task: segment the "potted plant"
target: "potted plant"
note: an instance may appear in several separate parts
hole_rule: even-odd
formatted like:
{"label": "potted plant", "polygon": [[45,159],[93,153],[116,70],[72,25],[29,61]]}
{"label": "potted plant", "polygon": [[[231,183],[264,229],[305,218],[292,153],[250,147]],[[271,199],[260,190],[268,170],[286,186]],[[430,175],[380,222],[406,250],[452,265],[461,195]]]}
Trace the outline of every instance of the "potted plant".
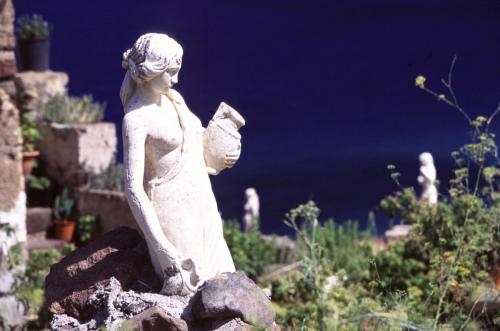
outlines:
{"label": "potted plant", "polygon": [[44,71],[49,69],[49,60],[50,38],[49,24],[40,15],[35,14],[24,16],[18,19],[15,31],[17,41],[17,45],[21,67],[21,71],[26,71],[30,70],[39,71]]}
{"label": "potted plant", "polygon": [[90,241],[93,240],[97,233],[97,219],[95,215],[83,215],[79,217],[78,224],[78,231],[77,235],[79,244],[84,245]]}
{"label": "potted plant", "polygon": [[39,151],[35,150],[35,143],[41,139],[40,131],[35,125],[35,121],[30,113],[25,113],[22,115],[22,119],[20,127],[22,139],[23,143],[22,142],[23,150],[22,154],[23,160],[23,175],[26,177],[30,176],[33,168],[35,160],[39,155]]}
{"label": "potted plant", "polygon": [[69,219],[71,215],[72,209],[74,205],[74,200],[69,197],[68,190],[65,188],[60,195],[57,196],[54,203],[53,211],[55,218],[55,238],[63,240],[69,242],[71,241],[76,227],[76,222]]}

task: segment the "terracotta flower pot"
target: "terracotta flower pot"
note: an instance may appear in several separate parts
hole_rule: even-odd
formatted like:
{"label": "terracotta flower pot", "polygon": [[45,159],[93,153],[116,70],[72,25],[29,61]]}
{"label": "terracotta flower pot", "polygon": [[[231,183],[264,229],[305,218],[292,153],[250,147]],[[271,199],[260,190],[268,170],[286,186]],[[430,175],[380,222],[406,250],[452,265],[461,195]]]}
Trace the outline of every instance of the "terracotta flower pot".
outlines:
{"label": "terracotta flower pot", "polygon": [[69,242],[72,240],[75,230],[76,226],[76,222],[75,221],[65,220],[56,220],[54,221],[55,225],[55,238],[63,240]]}
{"label": "terracotta flower pot", "polygon": [[23,175],[26,177],[30,175],[32,171],[33,167],[34,161],[39,155],[39,151],[24,151],[23,153],[22,151],[23,163]]}

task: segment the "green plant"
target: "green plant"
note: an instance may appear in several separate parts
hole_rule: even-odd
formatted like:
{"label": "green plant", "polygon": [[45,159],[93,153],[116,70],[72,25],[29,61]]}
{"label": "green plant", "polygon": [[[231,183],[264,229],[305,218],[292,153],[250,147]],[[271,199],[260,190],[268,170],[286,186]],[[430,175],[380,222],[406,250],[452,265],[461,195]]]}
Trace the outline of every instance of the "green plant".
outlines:
{"label": "green plant", "polygon": [[28,175],[27,180],[31,189],[41,190],[45,190],[49,188],[50,188],[51,184],[50,180],[47,177],[41,176]]}
{"label": "green plant", "polygon": [[124,190],[124,171],[123,164],[119,163],[120,164],[111,164],[105,171],[98,175],[92,174],[89,177],[89,184],[91,188],[95,189],[116,191],[123,192]]}
{"label": "green plant", "polygon": [[22,263],[22,252],[23,246],[19,243],[17,243],[10,247],[8,255],[8,259],[7,261],[9,270],[13,270]]}
{"label": "green plant", "polygon": [[95,233],[96,231],[96,216],[92,215],[84,215],[79,218],[78,223],[78,229],[79,241],[83,243],[84,243],[90,240]]}
{"label": "green plant", "polygon": [[433,330],[448,327],[459,330],[471,329],[478,326],[484,329],[498,328],[498,324],[485,313],[474,315],[469,306],[478,303],[474,294],[481,284],[486,284],[494,265],[500,254],[500,208],[494,197],[498,188],[499,162],[496,144],[494,140],[495,136],[491,131],[491,123],[500,110],[500,104],[489,117],[479,116],[473,118],[460,106],[452,86],[452,75],[456,60],[455,56],[447,79],[442,81],[448,94],[434,92],[425,85],[426,79],[422,76],[418,76],[415,81],[416,86],[435,97],[440,101],[457,110],[466,120],[470,127],[471,141],[452,153],[455,163],[455,167],[448,192],[441,192],[441,202],[433,206],[419,202],[412,188],[402,188],[397,179],[400,175],[393,166],[389,169],[393,172],[391,176],[401,188],[399,192],[381,201],[381,209],[392,218],[399,218],[413,226],[410,236],[405,242],[393,245],[375,259],[374,267],[377,277],[374,289],[382,295],[381,300],[389,304],[395,290],[405,293],[410,318]]}
{"label": "green plant", "polygon": [[65,95],[55,95],[39,107],[39,110],[42,117],[49,122],[69,124],[95,123],[102,120],[106,104],[93,101],[92,95],[84,95],[81,97],[72,97]]}
{"label": "green plant", "polygon": [[63,248],[62,251],[62,253],[64,256],[76,250],[76,246],[74,244],[70,243],[66,243]]}
{"label": "green plant", "polygon": [[22,115],[22,119],[20,127],[23,144],[23,151],[31,152],[35,150],[35,146],[36,142],[40,141],[42,137],[33,117],[31,113],[25,113]]}
{"label": "green plant", "polygon": [[32,251],[26,265],[25,271],[17,275],[15,289],[16,297],[22,301],[25,305],[34,311],[38,311],[43,306],[43,290],[45,278],[49,271],[51,265],[57,262],[61,257],[60,252],[52,248],[51,249],[41,250],[36,250]]}
{"label": "green plant", "polygon": [[45,278],[53,264],[59,261],[61,254],[58,250],[51,248],[50,249],[36,250],[32,251],[26,264],[26,268],[24,271],[17,274],[15,280],[15,295],[25,306],[31,313],[40,313],[44,302],[44,286]]}
{"label": "green plant", "polygon": [[248,232],[242,232],[237,221],[229,221],[224,223],[224,236],[232,256],[234,262],[237,269],[245,272],[251,279],[255,280],[262,275],[267,266],[271,265],[275,261],[276,255],[276,248],[273,242],[268,242],[263,239],[259,227],[259,222],[257,218]]}
{"label": "green plant", "polygon": [[50,31],[48,22],[44,20],[41,15],[36,14],[31,15],[27,15],[19,18],[16,23],[15,33],[18,40],[45,40],[49,38]]}
{"label": "green plant", "polygon": [[54,215],[56,219],[60,220],[67,219],[70,217],[74,204],[74,200],[69,197],[69,194],[67,188],[65,188],[60,195],[57,196],[54,203],[53,210]]}

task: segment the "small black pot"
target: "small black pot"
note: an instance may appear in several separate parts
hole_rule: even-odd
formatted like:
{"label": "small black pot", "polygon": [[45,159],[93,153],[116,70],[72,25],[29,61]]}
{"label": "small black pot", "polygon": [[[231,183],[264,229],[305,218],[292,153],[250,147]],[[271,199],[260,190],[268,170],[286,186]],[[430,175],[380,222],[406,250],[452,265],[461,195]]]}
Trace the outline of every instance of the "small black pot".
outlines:
{"label": "small black pot", "polygon": [[44,71],[49,69],[49,59],[50,43],[50,39],[45,40],[18,40],[17,44],[21,71]]}

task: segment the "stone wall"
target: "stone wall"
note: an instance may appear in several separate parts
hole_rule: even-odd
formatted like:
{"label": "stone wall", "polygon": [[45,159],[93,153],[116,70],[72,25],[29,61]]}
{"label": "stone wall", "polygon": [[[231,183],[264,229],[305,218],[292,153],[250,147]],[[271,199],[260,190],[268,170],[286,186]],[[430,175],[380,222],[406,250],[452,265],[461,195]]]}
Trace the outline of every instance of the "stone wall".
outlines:
{"label": "stone wall", "polygon": [[20,108],[23,112],[36,112],[38,105],[49,100],[50,97],[67,93],[67,86],[69,79],[68,75],[63,72],[45,71],[41,72],[29,71],[17,73],[14,78],[15,87],[17,91],[17,101]]}
{"label": "stone wall", "polygon": [[26,196],[24,190],[24,178],[22,174],[22,147],[20,131],[20,114],[15,102],[16,91],[12,76],[16,74],[14,27],[14,8],[11,0],[0,0],[0,329],[6,329],[12,326],[21,324],[24,312],[23,307],[15,298],[13,294],[13,272],[8,268],[7,256],[11,247],[15,244],[26,241]]}
{"label": "stone wall", "polygon": [[[16,92],[11,89],[13,85],[13,77],[16,72],[16,68],[14,50],[15,44],[13,32],[14,28],[14,9],[11,0],[0,1],[0,170],[0,224],[7,224],[18,231],[11,236],[20,241],[26,241],[25,219],[26,215],[26,197],[24,191],[24,179],[22,173],[22,145],[19,125],[20,121],[19,111],[9,94]],[[3,250],[7,249],[4,244]]]}

